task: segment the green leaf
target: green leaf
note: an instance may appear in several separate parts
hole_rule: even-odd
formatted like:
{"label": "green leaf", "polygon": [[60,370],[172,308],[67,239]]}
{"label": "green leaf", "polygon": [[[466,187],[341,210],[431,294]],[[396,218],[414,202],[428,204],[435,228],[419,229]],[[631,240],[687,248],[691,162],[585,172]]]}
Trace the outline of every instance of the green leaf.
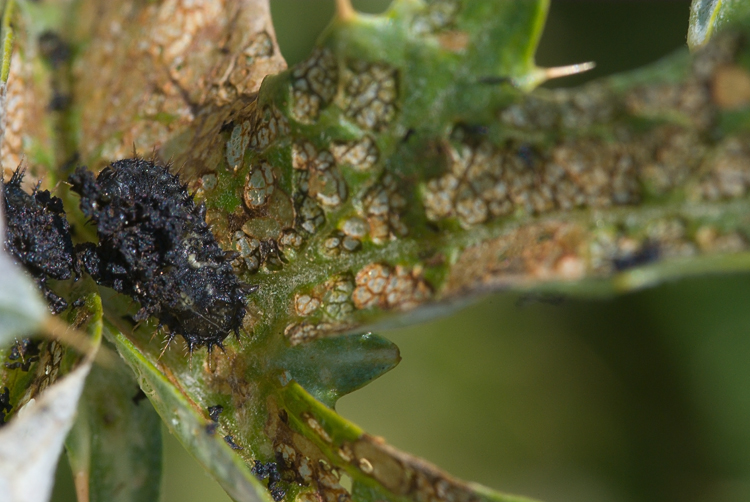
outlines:
{"label": "green leaf", "polygon": [[[301,387],[293,382],[279,390],[280,402],[287,412],[286,416],[291,429],[302,434],[318,446],[330,462],[342,469],[352,478],[354,488],[352,494],[354,499],[374,502],[378,500],[422,500],[426,499],[451,500],[477,500],[485,502],[531,502],[531,499],[498,493],[475,484],[466,483],[456,479],[425,461],[402,452],[384,443],[382,439],[371,436],[318,402]],[[287,437],[287,446],[295,443],[295,438]]]}
{"label": "green leaf", "polygon": [[159,499],[162,465],[161,420],[140,390],[131,370],[119,358],[112,358],[112,363],[106,367],[99,365],[92,368],[79,405],[77,418],[66,440],[66,447],[80,502],[118,502],[155,500]]}
{"label": "green leaf", "polygon": [[[74,422],[78,402],[101,341],[102,311],[98,296],[91,295],[86,298],[84,305],[76,310],[68,319],[77,329],[86,331],[92,344],[92,350],[85,358],[76,353],[68,352],[56,342],[49,342],[45,345],[40,361],[29,369],[10,369],[3,364],[3,383],[14,387],[10,403],[13,408],[13,419],[0,430],[0,491],[13,501],[46,502],[49,498],[55,473],[55,469],[65,438]],[[14,377],[13,372],[24,372],[34,376],[32,380],[16,379],[28,382],[21,402],[13,398],[19,389],[7,380]]]}
{"label": "green leaf", "polygon": [[400,360],[398,348],[391,342],[377,335],[367,334],[363,335],[350,335],[316,340],[310,343],[298,345],[289,349],[274,359],[274,363],[283,373],[284,381],[294,380],[319,400],[332,408],[339,398],[365,385],[396,366]]}
{"label": "green leaf", "polygon": [[4,87],[7,83],[10,71],[10,61],[12,53],[13,43],[13,30],[11,25],[11,21],[15,4],[15,0],[6,0],[3,7],[3,12],[0,30],[1,55],[0,62],[0,81]]}
{"label": "green leaf", "polygon": [[706,44],[714,32],[721,30],[725,25],[747,18],[750,13],[747,2],[740,0],[692,0],[690,22],[688,33],[688,44],[691,49],[696,49]]}
{"label": "green leaf", "polygon": [[13,501],[46,502],[50,496],[57,462],[62,449],[64,440],[75,418],[76,406],[91,364],[90,360],[52,386],[37,400],[31,402],[24,410],[23,415],[18,417],[0,431],[0,488],[5,496]]}
{"label": "green leaf", "polygon": [[0,249],[0,275],[3,279],[3,286],[0,290],[0,347],[7,347],[18,337],[26,336],[40,329],[44,321],[49,315],[47,307],[40,297],[39,290],[26,273],[13,263],[4,251]]}
{"label": "green leaf", "polygon": [[105,335],[116,346],[119,353],[134,372],[141,388],[149,399],[169,430],[196,459],[221,485],[233,499],[239,502],[266,502],[270,500],[264,488],[251,472],[249,467],[235,454],[215,428],[205,411],[201,412],[185,393],[180,388],[179,384],[170,378],[153,364],[149,357],[141,352],[134,343],[117,330],[113,325],[108,324],[105,329]]}

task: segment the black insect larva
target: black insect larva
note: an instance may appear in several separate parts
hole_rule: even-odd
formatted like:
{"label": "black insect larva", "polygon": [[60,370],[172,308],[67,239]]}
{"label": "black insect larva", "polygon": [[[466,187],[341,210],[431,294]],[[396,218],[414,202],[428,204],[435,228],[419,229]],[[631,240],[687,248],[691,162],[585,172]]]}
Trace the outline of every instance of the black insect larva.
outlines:
{"label": "black insect larva", "polygon": [[5,246],[8,251],[37,281],[48,302],[50,310],[54,313],[59,313],[67,307],[67,302],[49,289],[45,282],[49,278],[60,280],[68,279],[77,272],[75,252],[70,235],[70,228],[60,199],[51,195],[48,191],[41,191],[35,188],[32,194],[25,193],[21,186],[25,171],[19,168],[13,175],[8,183],[1,182],[3,193],[5,218],[7,223]]}
{"label": "black insect larva", "polygon": [[81,196],[80,206],[84,214],[96,224],[99,245],[87,244],[79,249],[80,259],[84,269],[101,285],[110,287],[137,300],[141,307],[134,317],[137,322],[153,316],[170,329],[169,342],[178,334],[183,335],[191,352],[195,347],[206,346],[210,352],[213,346],[222,346],[222,342],[233,330],[237,335],[246,311],[246,295],[255,289],[239,282],[230,263],[231,257],[221,249],[205,221],[205,206],[195,204],[185,185],[165,167],[143,159],[136,158],[114,162],[97,176],[80,166],[69,179],[73,190]]}

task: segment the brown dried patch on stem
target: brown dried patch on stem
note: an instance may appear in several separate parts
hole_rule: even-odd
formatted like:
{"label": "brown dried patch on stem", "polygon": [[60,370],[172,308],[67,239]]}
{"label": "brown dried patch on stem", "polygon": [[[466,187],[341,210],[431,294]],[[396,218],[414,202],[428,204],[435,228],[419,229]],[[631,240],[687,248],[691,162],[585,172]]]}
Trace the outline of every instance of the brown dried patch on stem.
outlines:
{"label": "brown dried patch on stem", "polygon": [[584,228],[577,224],[558,221],[533,224],[512,230],[502,236],[465,249],[453,266],[442,295],[451,296],[474,290],[490,289],[541,280],[573,280],[582,278],[587,270],[585,257],[586,234]]}
{"label": "brown dried patch on stem", "polygon": [[530,215],[587,206],[599,208],[613,205],[635,203],[640,197],[636,167],[632,152],[625,145],[592,139],[574,139],[562,142],[543,155],[527,144],[510,144],[502,150],[485,141],[477,145],[466,143],[448,147],[449,168],[447,173],[428,182],[422,195],[428,220],[436,221],[450,217],[456,217],[464,228],[485,222],[490,219],[520,211]]}
{"label": "brown dried patch on stem", "polygon": [[319,150],[311,143],[307,141],[297,141],[292,147],[292,167],[300,173],[299,181],[299,188],[301,192],[314,199],[324,208],[331,209],[340,206],[347,198],[347,186],[337,168],[333,155],[327,150]]}
{"label": "brown dried patch on stem", "polygon": [[746,138],[727,139],[716,145],[710,144],[705,135],[695,129],[673,124],[664,124],[654,127],[646,133],[636,133],[623,128],[615,128],[616,138],[602,139],[595,135],[558,139],[553,145],[509,140],[498,146],[486,139],[454,133],[452,141],[444,143],[443,149],[447,167],[442,175],[428,180],[421,188],[421,197],[427,219],[436,222],[454,218],[466,229],[495,219],[525,215],[537,215],[583,208],[604,209],[616,206],[636,206],[649,197],[662,197],[672,194],[681,198],[687,193],[693,200],[711,200],[744,196],[750,186],[750,168]]}
{"label": "brown dried patch on stem", "polygon": [[333,276],[323,283],[315,285],[312,289],[306,288],[294,295],[294,309],[296,314],[301,317],[306,317],[320,313],[329,321],[340,321],[346,319],[354,310],[352,296],[355,286],[353,278],[348,274],[344,273]]}
{"label": "brown dried patch on stem", "polygon": [[294,345],[343,332],[354,327],[350,319],[355,309],[353,298],[353,293],[355,286],[353,278],[348,274],[340,274],[332,277],[323,283],[316,285],[312,288],[304,288],[296,293],[293,300],[294,313],[303,321],[290,323],[285,329],[285,335],[291,344]]}
{"label": "brown dried patch on stem", "polygon": [[[280,409],[273,400],[269,398],[268,403],[269,417],[266,429],[268,437],[272,438],[275,457],[284,478],[309,487],[299,494],[297,500],[308,502],[351,502],[351,495],[340,483],[340,472],[311,440],[293,430],[290,426],[286,410]],[[317,420],[310,413],[303,413],[299,418],[323,443],[331,443],[331,438]]]}
{"label": "brown dried patch on stem", "polygon": [[331,151],[338,165],[344,165],[352,167],[355,171],[366,171],[374,165],[379,159],[379,151],[373,138],[369,136],[365,136],[359,140],[346,142],[335,142],[332,144]]}
{"label": "brown dried patch on stem", "polygon": [[350,458],[349,463],[355,466],[362,473],[373,479],[394,495],[416,501],[439,502],[477,502],[483,498],[466,483],[454,478],[429,462],[402,452],[385,443],[379,438],[364,433],[357,441],[343,444],[340,451],[344,453],[341,458]]}
{"label": "brown dried patch on stem", "polygon": [[284,331],[284,335],[292,346],[313,341],[322,338],[332,336],[346,332],[354,327],[352,323],[338,322],[321,322],[315,323],[303,321],[289,324]]}
{"label": "brown dried patch on stem", "polygon": [[444,298],[459,296],[466,293],[515,286],[523,287],[545,282],[574,281],[588,277],[608,278],[616,273],[666,260],[681,260],[703,255],[731,254],[749,250],[748,237],[742,231],[726,228],[710,219],[704,220],[702,216],[684,217],[667,213],[641,219],[624,216],[617,218],[606,217],[604,213],[592,214],[590,221],[571,222],[555,219],[513,228],[496,238],[465,248],[456,261],[440,295]]}
{"label": "brown dried patch on stem", "polygon": [[748,144],[750,138],[745,136],[726,139],[718,145],[716,149],[704,164],[705,173],[701,178],[697,186],[692,189],[693,198],[713,201],[717,200],[744,197],[750,189],[750,148]]}
{"label": "brown dried patch on stem", "polygon": [[441,33],[437,36],[439,44],[444,49],[451,52],[458,53],[463,52],[469,45],[470,39],[469,33],[461,31],[446,31],[448,32]]}
{"label": "brown dried patch on stem", "polygon": [[277,47],[267,2],[260,0],[174,0],[133,4],[88,0],[81,3],[78,12],[92,12],[96,14],[80,17],[76,31],[97,42],[89,44],[74,66],[74,99],[81,107],[81,153],[84,160],[98,168],[98,159],[124,158],[130,154],[134,145],[141,151],[159,150],[193,123],[204,107],[222,105],[256,92],[264,75],[282,70],[285,65]]}

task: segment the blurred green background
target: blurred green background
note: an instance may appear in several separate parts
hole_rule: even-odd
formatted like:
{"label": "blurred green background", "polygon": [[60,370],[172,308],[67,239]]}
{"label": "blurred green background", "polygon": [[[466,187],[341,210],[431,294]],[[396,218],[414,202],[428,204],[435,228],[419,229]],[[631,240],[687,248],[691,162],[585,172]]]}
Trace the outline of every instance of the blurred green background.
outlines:
{"label": "blurred green background", "polygon": [[[459,477],[550,502],[750,501],[750,275],[682,280],[638,293],[599,301],[566,299],[560,305],[525,301],[517,295],[504,293],[491,296],[452,316],[426,324],[381,333],[401,347],[403,360],[397,368],[364,389],[342,399],[337,409],[344,416],[400,448],[423,457]],[[559,81],[555,85],[576,85],[590,78],[638,67],[685,45],[689,1],[614,2],[553,1],[550,16],[537,58],[540,65],[553,66],[593,60],[599,65],[592,73]],[[333,13],[333,0],[270,0],[280,44],[290,64],[302,60]],[[182,449],[175,439],[165,432],[164,502],[224,502],[230,499]],[[53,501],[73,500],[69,468],[62,460]],[[390,3],[386,0],[354,1],[359,11],[380,12]]]}

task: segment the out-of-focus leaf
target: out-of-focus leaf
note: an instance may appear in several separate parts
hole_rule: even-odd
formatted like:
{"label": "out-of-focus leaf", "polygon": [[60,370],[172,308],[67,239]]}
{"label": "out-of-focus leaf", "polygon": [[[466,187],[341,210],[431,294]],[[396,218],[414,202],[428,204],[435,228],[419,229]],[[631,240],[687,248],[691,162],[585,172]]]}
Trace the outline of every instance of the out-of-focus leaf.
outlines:
{"label": "out-of-focus leaf", "polygon": [[0,29],[0,43],[2,44],[0,48],[1,55],[0,64],[0,81],[4,86],[8,80],[10,72],[10,61],[12,53],[13,41],[14,35],[11,23],[13,12],[15,5],[15,0],[5,0],[4,5],[3,14]]}
{"label": "out-of-focus leaf", "polygon": [[[11,421],[0,430],[0,493],[11,502],[45,502],[49,499],[57,463],[66,436],[75,418],[78,402],[101,340],[101,306],[98,296],[92,295],[86,300],[86,305],[77,311],[77,320],[74,324],[77,329],[85,328],[92,344],[92,351],[71,371],[59,380],[52,382],[41,391],[30,397],[20,410],[16,411]],[[61,365],[66,366],[73,362],[63,357],[63,351],[57,351],[58,357],[55,361],[47,361],[41,371],[48,376],[61,372]]]}
{"label": "out-of-focus leaf", "polygon": [[79,404],[78,416],[65,443],[80,502],[129,502],[154,501],[159,498],[162,466],[161,421],[150,404],[140,390],[132,372],[120,358],[112,358],[112,364],[105,366],[95,365],[92,369]]}
{"label": "out-of-focus leaf", "polygon": [[9,502],[46,502],[50,496],[56,465],[66,436],[74,420],[78,401],[92,362],[88,361],[49,388],[39,399],[29,402],[14,420],[0,431],[0,490]]}
{"label": "out-of-focus leaf", "polygon": [[[28,335],[39,329],[44,320],[49,316],[48,310],[40,296],[38,288],[24,272],[13,263],[4,250],[0,249],[0,277],[2,277],[2,285],[0,289],[0,346],[7,346],[17,337]],[[0,232],[0,239],[2,239],[2,232]]]}
{"label": "out-of-focus leaf", "polygon": [[269,498],[265,489],[250,471],[250,469],[240,458],[236,456],[221,435],[217,434],[215,424],[196,409],[195,406],[181,390],[182,383],[174,380],[173,375],[162,373],[166,368],[157,369],[140,351],[133,342],[123,335],[113,325],[108,324],[104,331],[108,339],[112,341],[120,354],[135,373],[141,388],[149,399],[169,430],[210,474],[215,478],[233,499],[239,502],[268,502]]}
{"label": "out-of-focus leaf", "polygon": [[690,49],[696,49],[704,45],[711,38],[712,34],[731,22],[746,18],[750,12],[750,7],[746,1],[742,0],[692,0],[690,20],[687,39]]}

